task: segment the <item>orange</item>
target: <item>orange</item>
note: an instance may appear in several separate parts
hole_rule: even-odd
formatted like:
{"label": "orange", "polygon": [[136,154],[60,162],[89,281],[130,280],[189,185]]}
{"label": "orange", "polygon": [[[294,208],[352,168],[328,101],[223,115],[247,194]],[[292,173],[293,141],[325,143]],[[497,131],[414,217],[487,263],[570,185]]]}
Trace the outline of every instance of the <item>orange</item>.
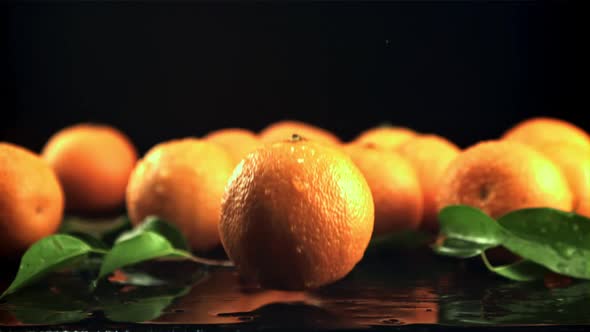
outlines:
{"label": "orange", "polygon": [[511,211],[524,208],[541,207],[549,207],[562,210],[570,211],[572,207],[572,195],[566,180],[556,165],[539,152],[521,143],[506,141],[485,141],[477,144],[467,149],[452,162],[444,175],[438,195],[438,208],[441,209],[448,205],[462,204],[472,206],[480,209],[492,217],[497,218]]}
{"label": "orange", "polygon": [[296,134],[309,140],[313,140],[319,142],[329,144],[340,144],[341,142],[339,138],[327,130],[305,123],[299,121],[287,120],[282,121],[270,125],[263,129],[259,134],[260,139],[264,142],[275,142],[290,139],[293,134]]}
{"label": "orange", "polygon": [[423,198],[421,188],[416,174],[411,164],[397,153],[376,149],[373,145],[350,144],[345,147],[346,151],[360,170],[369,184],[374,202],[375,216],[373,235],[376,236],[397,231],[417,229],[422,218],[423,208]]}
{"label": "orange", "polygon": [[535,148],[541,149],[546,145],[552,143],[559,143],[563,142],[580,145],[583,149],[590,149],[590,138],[585,131],[571,123],[559,119],[543,117],[536,117],[521,122],[509,130],[503,135],[503,139],[516,141],[527,144]]}
{"label": "orange", "polygon": [[203,139],[219,144],[231,155],[236,165],[249,153],[256,149],[261,143],[256,134],[248,130],[239,128],[227,128],[213,131],[204,136]]}
{"label": "orange", "polygon": [[460,149],[454,144],[448,140],[437,135],[428,134],[430,135],[420,135],[409,139],[398,147],[398,152],[411,163],[415,170],[421,185],[423,197],[423,204],[424,208],[423,219],[421,223],[421,229],[429,231],[436,232],[438,228],[437,210],[436,197],[440,187],[441,178],[450,162],[460,153]]}
{"label": "orange", "polygon": [[62,190],[55,174],[45,161],[35,154],[21,147],[8,143],[0,143],[0,256],[8,256],[23,253],[31,244],[57,231],[63,216],[64,198]]}
{"label": "orange", "polygon": [[233,168],[233,159],[222,147],[207,141],[194,138],[186,138],[161,143],[150,149],[133,170],[127,190],[127,208],[131,221],[135,224],[141,223],[147,216],[154,215],[177,226],[186,237],[193,251],[207,251],[219,245],[218,225],[220,216],[221,199],[227,182]]}
{"label": "orange", "polygon": [[373,144],[379,148],[393,151],[397,149],[397,147],[406,141],[410,138],[417,136],[416,132],[408,128],[391,126],[381,126],[369,129],[363,132],[352,141],[355,143],[368,144]]}
{"label": "orange", "polygon": [[372,234],[374,219],[374,207],[370,189],[363,175],[346,154],[336,147],[295,136],[291,139],[267,145],[253,152],[237,166],[229,182],[223,199],[220,232],[222,243],[228,255],[245,279],[260,283],[263,287],[294,290],[314,288],[331,283],[346,276],[363,256]]}
{"label": "orange", "polygon": [[65,192],[66,204],[66,209],[71,212],[94,213],[112,212],[124,205],[125,191],[129,176],[137,160],[137,154],[136,150],[128,138],[118,130],[108,125],[86,124],[79,124],[61,130],[51,137],[43,149],[42,156],[52,167],[56,173]]}
{"label": "orange", "polygon": [[575,144],[564,143],[554,143],[546,145],[538,149],[542,153],[558,166],[567,180],[573,195],[573,212],[590,217],[590,150],[587,150]]}

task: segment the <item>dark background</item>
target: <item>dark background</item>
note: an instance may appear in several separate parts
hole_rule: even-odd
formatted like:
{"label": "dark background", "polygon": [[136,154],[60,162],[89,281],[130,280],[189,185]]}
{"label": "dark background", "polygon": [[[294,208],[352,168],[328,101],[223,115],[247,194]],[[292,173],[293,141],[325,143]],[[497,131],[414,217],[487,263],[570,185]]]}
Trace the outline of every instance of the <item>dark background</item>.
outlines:
{"label": "dark background", "polygon": [[221,127],[243,127],[257,130],[274,121],[291,117],[327,128],[348,140],[362,130],[385,121],[414,128],[418,131],[439,133],[464,147],[482,139],[495,138],[515,122],[541,114],[566,119],[589,131],[589,105],[582,67],[587,61],[590,21],[583,1],[535,2],[261,2],[149,2],[16,2],[0,4],[1,40],[0,76],[2,81],[0,138],[39,150],[53,131],[80,121],[106,122],[119,127],[134,140],[142,152],[161,140],[191,135],[198,136]]}

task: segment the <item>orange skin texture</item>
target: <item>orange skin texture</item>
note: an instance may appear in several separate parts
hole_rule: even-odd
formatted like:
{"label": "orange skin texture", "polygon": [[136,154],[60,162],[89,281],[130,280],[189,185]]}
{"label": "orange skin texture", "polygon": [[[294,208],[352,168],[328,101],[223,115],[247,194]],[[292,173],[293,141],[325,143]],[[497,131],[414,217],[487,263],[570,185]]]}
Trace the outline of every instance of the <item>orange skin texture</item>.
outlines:
{"label": "orange skin texture", "polygon": [[502,139],[517,141],[531,146],[534,148],[542,150],[544,146],[553,143],[566,143],[580,145],[582,148],[590,150],[590,138],[585,131],[571,123],[559,119],[543,117],[538,117],[526,120],[509,129],[502,137]]}
{"label": "orange skin texture", "polygon": [[248,130],[240,128],[226,128],[210,132],[202,138],[220,145],[231,155],[235,165],[236,165],[246,156],[258,148],[262,143],[256,134]]}
{"label": "orange skin texture", "polygon": [[370,145],[350,144],[344,148],[357,167],[361,170],[371,189],[375,207],[375,221],[373,235],[376,236],[404,230],[413,230],[417,229],[422,218],[423,210],[423,198],[419,180],[411,164],[397,153],[376,149]]}
{"label": "orange skin texture", "polygon": [[133,225],[140,224],[147,216],[155,215],[177,226],[186,237],[192,249],[196,251],[207,251],[219,246],[218,227],[222,195],[233,168],[233,161],[230,155],[221,147],[216,144],[194,138],[186,138],[161,143],[153,147],[138,163],[131,176],[127,190],[127,209]]}
{"label": "orange skin texture", "polygon": [[111,212],[124,206],[125,192],[129,176],[137,160],[137,153],[135,148],[127,137],[115,128],[106,125],[80,124],[60,130],[51,137],[43,149],[42,156],[52,167],[56,173],[64,190],[67,211],[79,213],[96,213]]}
{"label": "orange skin texture", "polygon": [[548,207],[568,211],[572,209],[573,198],[566,179],[556,165],[543,155],[535,150],[521,143],[505,141],[485,141],[477,144],[467,149],[452,162],[444,176],[438,198],[438,208],[441,209],[448,205],[462,204],[472,206],[480,209],[493,218],[498,218],[513,210],[537,207]]}
{"label": "orange skin texture", "polygon": [[398,147],[398,153],[410,162],[416,172],[421,186],[423,197],[423,205],[424,211],[421,223],[421,229],[428,231],[434,232],[438,231],[438,212],[436,198],[438,192],[441,185],[442,178],[448,166],[460,153],[460,149],[455,144],[440,136],[428,134],[430,135],[420,135],[410,139]]}
{"label": "orange skin texture", "polygon": [[394,151],[402,144],[409,139],[418,135],[416,132],[408,128],[389,126],[382,126],[369,129],[359,134],[352,142],[362,144],[373,144],[379,148],[385,150]]}
{"label": "orange skin texture", "polygon": [[337,136],[326,130],[303,122],[290,120],[284,120],[272,124],[263,129],[259,134],[260,139],[264,142],[273,142],[282,141],[290,139],[293,134],[297,134],[306,139],[328,144],[337,145],[341,144],[341,140]]}
{"label": "orange skin texture", "polygon": [[374,220],[374,207],[370,189],[362,174],[349,157],[339,149],[328,145],[302,139],[278,142],[264,146],[243,160],[233,173],[223,198],[220,231],[222,243],[228,255],[237,266],[240,273],[245,279],[260,283],[263,287],[276,289],[297,290],[316,288],[336,281],[346,276],[361,259],[372,235]]}
{"label": "orange skin texture", "polygon": [[40,239],[56,232],[62,220],[64,205],[64,196],[56,175],[43,159],[36,154],[18,146],[8,143],[0,143],[0,257],[17,255],[23,252],[31,245]]}
{"label": "orange skin texture", "polygon": [[573,212],[590,217],[590,150],[587,150],[575,144],[559,143],[552,143],[537,149],[558,166],[567,180],[573,195]]}

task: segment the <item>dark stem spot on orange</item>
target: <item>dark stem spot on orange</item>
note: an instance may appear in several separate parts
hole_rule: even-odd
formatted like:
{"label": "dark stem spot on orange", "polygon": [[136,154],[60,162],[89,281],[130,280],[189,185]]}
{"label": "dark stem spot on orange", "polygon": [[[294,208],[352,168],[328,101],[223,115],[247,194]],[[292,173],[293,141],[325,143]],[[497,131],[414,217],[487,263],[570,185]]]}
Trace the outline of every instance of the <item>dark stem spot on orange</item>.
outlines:
{"label": "dark stem spot on orange", "polygon": [[484,201],[485,200],[488,198],[490,193],[490,189],[488,185],[484,184],[480,187],[479,194],[479,196],[480,200]]}
{"label": "dark stem spot on orange", "polygon": [[303,137],[296,133],[293,133],[291,137],[291,141],[293,142],[302,141],[303,139]]}

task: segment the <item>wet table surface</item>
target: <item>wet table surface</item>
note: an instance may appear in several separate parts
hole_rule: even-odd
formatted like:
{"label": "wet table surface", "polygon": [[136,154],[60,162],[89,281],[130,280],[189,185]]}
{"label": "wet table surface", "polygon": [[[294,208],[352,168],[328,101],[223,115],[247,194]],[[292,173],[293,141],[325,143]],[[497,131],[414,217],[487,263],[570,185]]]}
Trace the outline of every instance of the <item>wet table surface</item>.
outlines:
{"label": "wet table surface", "polygon": [[206,268],[175,262],[148,264],[125,275],[126,283],[133,281],[134,285],[116,282],[116,277],[110,282],[101,284],[92,293],[88,288],[88,282],[83,271],[77,274],[63,273],[9,297],[0,304],[0,330],[25,329],[29,330],[116,329],[136,328],[153,330],[173,328],[215,330],[283,330],[287,329],[326,330],[357,330],[370,329],[423,331],[436,330],[550,330],[590,330],[590,282],[574,282],[566,287],[550,288],[543,282],[520,283],[502,279],[487,272],[477,260],[463,261],[437,256],[425,249],[369,252],[364,260],[343,280],[318,290],[303,292],[292,292],[262,289],[244,284],[232,268]]}

